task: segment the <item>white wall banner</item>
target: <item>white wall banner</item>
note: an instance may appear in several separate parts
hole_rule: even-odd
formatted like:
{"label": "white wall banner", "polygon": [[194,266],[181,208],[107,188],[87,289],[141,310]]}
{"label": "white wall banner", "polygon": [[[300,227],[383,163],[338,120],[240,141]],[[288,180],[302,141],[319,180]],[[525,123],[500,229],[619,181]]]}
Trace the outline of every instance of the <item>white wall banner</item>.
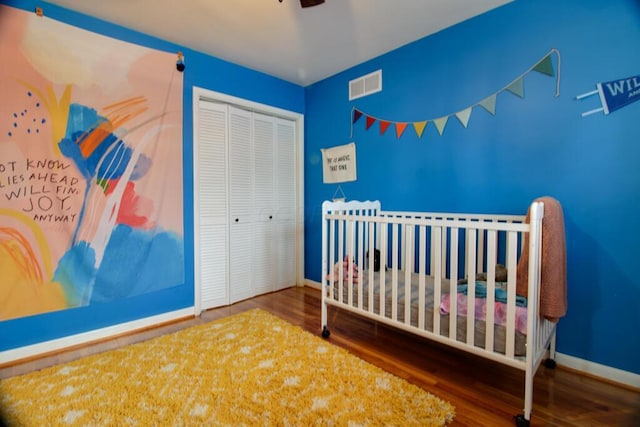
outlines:
{"label": "white wall banner", "polygon": [[356,164],[356,158],[355,143],[352,142],[348,144],[325,149],[321,149],[323,165],[323,183],[335,183],[355,181],[357,179]]}
{"label": "white wall banner", "polygon": [[640,75],[622,79],[596,84],[597,89],[593,91],[577,96],[576,99],[582,99],[597,94],[599,95],[602,107],[582,113],[582,117],[598,112],[602,112],[606,115],[614,111],[624,107],[632,103],[640,100]]}

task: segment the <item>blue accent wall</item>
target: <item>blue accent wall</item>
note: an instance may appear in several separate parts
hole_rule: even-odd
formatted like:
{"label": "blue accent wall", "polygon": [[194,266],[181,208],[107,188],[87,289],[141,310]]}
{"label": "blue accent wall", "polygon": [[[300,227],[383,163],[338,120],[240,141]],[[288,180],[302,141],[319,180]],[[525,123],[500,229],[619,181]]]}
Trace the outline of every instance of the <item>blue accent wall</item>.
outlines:
{"label": "blue accent wall", "polygon": [[304,114],[304,88],[276,78],[162,40],[76,13],[48,3],[36,1],[9,1],[2,2],[10,6],[33,12],[36,7],[42,7],[46,17],[107,36],[158,50],[170,52],[183,52],[185,58],[183,110],[183,139],[184,221],[185,283],[179,286],[110,303],[93,303],[88,306],[0,322],[0,351],[7,350],[118,324],[194,306],[193,245],[193,114],[192,107],[194,86]]}
{"label": "blue accent wall", "polygon": [[[563,204],[566,226],[568,266],[568,315],[559,322],[557,346],[559,352],[640,375],[640,277],[636,271],[640,258],[640,223],[636,218],[640,208],[640,101],[607,115],[600,113],[582,118],[580,113],[599,107],[598,96],[576,101],[575,96],[594,90],[597,83],[640,75],[640,3],[636,0],[518,0],[357,66],[306,88],[305,159],[305,277],[321,281],[321,202],[332,197],[338,186],[323,184],[320,149],[355,141],[358,180],[340,185],[348,199],[381,199],[383,209],[524,214],[533,198],[550,194]],[[381,136],[378,121],[367,131],[364,116],[351,128],[352,107],[374,117],[397,122],[411,122],[439,118],[462,110],[497,92],[527,71],[553,48],[560,52],[560,64],[556,54],[551,56],[556,73],[560,72],[560,95],[555,97],[556,79],[535,71],[524,76],[524,99],[506,91],[497,95],[495,116],[478,106],[473,109],[466,129],[453,115],[440,136],[431,121],[420,139],[410,124],[399,139],[392,125]],[[348,81],[382,68],[383,91],[348,102]]]}

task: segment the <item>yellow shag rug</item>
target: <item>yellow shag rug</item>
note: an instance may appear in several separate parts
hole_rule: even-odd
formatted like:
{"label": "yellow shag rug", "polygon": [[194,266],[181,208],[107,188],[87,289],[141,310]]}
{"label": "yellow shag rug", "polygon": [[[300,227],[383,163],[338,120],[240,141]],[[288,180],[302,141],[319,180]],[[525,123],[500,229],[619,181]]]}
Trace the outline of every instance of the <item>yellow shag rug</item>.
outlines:
{"label": "yellow shag rug", "polygon": [[452,405],[403,380],[367,363],[327,341],[262,310],[256,309],[115,350],[0,381],[0,410],[8,425],[29,426],[187,426],[204,425],[252,426],[256,425],[299,426],[317,425],[326,426],[442,426],[453,420],[455,410]]}

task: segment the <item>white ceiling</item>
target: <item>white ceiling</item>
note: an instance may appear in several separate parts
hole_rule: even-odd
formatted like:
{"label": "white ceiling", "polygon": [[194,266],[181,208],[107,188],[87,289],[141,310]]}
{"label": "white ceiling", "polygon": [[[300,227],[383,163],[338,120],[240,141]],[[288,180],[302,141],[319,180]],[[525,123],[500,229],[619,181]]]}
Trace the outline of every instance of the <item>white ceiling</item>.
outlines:
{"label": "white ceiling", "polygon": [[[324,4],[302,9],[298,0],[146,0],[48,0],[51,3],[150,35],[304,86],[308,85],[413,41],[512,1],[508,0],[327,0]],[[190,58],[185,56],[186,67]]]}

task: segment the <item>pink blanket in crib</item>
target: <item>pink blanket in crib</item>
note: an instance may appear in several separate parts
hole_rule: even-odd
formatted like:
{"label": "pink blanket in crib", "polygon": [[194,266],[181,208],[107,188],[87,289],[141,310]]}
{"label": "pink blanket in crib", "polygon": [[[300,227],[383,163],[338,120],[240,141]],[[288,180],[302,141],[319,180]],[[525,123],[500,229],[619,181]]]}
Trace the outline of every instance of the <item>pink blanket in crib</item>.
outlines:
{"label": "pink blanket in crib", "polygon": [[[526,307],[516,306],[516,324],[515,329],[523,334],[527,334],[527,311]],[[496,301],[494,311],[494,323],[497,325],[505,326],[507,321],[507,305],[502,302]],[[486,317],[486,298],[475,298],[475,320],[484,320]],[[457,293],[457,312],[459,316],[467,316],[467,296],[463,293]],[[449,314],[450,304],[450,294],[446,294],[441,298],[440,313],[444,315]]]}

